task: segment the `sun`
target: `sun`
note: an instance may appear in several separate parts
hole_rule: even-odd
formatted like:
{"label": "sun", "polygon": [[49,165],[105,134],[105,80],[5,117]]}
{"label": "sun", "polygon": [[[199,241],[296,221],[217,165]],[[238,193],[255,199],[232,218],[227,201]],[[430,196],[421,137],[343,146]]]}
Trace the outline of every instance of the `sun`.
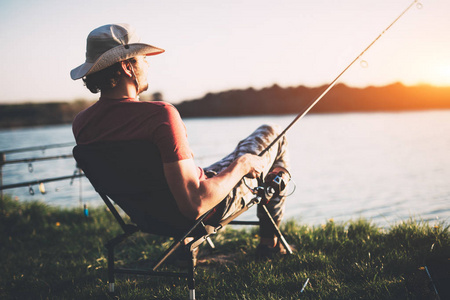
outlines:
{"label": "sun", "polygon": [[450,64],[447,65],[443,65],[439,67],[439,72],[438,72],[442,77],[447,79],[448,82],[450,79]]}
{"label": "sun", "polygon": [[409,73],[405,75],[405,83],[413,85],[416,84],[429,84],[429,85],[445,87],[450,86],[450,61],[441,62],[433,61],[425,61],[417,64],[413,69],[414,71]]}
{"label": "sun", "polygon": [[442,63],[434,66],[435,67],[430,68],[430,75],[429,73],[430,80],[429,80],[431,84],[439,86],[450,86],[450,63]]}

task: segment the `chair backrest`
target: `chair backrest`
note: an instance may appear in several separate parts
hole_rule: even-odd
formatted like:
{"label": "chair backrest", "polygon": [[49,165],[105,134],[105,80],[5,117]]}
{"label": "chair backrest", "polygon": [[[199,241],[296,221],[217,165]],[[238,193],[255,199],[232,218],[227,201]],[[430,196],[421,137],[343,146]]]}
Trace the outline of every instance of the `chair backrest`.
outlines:
{"label": "chair backrest", "polygon": [[104,142],[85,145],[77,145],[73,150],[74,157],[80,167],[95,189],[102,197],[106,195],[124,210],[138,226],[141,230],[162,235],[178,235],[193,223],[183,216],[179,210],[167,184],[164,174],[163,166],[158,148],[149,141],[120,141],[118,142]]}

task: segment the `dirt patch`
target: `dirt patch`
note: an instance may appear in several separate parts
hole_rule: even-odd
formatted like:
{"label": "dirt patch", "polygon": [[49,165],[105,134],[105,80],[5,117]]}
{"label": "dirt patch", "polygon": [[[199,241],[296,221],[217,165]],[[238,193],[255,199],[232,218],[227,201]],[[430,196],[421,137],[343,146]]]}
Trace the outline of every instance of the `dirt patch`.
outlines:
{"label": "dirt patch", "polygon": [[213,254],[208,254],[199,256],[198,260],[198,264],[203,266],[213,264],[230,264],[234,265],[238,261],[238,257],[241,253],[211,253]]}

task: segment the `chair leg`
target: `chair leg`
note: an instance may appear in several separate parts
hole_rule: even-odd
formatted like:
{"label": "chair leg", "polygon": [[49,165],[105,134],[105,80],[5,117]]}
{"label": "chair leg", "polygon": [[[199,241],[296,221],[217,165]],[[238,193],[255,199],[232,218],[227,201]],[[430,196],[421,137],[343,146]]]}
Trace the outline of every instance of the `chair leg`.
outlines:
{"label": "chair leg", "polygon": [[188,272],[188,281],[189,295],[189,299],[191,300],[195,300],[195,277],[194,279],[195,273],[195,267],[196,263],[193,251],[190,252],[191,256],[191,257],[189,261]]}
{"label": "chair leg", "polygon": [[207,243],[209,244],[210,248],[215,249],[215,246],[211,238],[208,236],[206,239]]}
{"label": "chair leg", "polygon": [[108,249],[108,275],[109,291],[110,293],[114,293],[114,285],[115,281],[114,274],[114,246],[109,246]]}
{"label": "chair leg", "polygon": [[290,246],[285,239],[283,235],[279,229],[277,225],[270,214],[265,204],[260,204],[263,208],[267,216],[271,222],[271,223],[274,227],[275,231],[275,233],[283,245],[286,249],[289,255],[293,253],[291,248]]}

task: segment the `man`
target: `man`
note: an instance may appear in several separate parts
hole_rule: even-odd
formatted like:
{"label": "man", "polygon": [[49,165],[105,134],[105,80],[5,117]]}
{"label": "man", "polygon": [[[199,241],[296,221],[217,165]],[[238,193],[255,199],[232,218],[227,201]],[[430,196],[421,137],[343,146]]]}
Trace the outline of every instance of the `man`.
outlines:
{"label": "man", "polygon": [[[94,93],[100,92],[100,99],[95,104],[78,114],[73,123],[73,131],[77,144],[87,144],[105,141],[149,140],[157,146],[161,155],[165,177],[170,190],[166,197],[174,199],[175,205],[147,202],[132,203],[140,212],[162,220],[171,226],[180,227],[183,219],[191,221],[198,218],[211,209],[217,206],[218,211],[214,214],[222,218],[229,216],[252,198],[251,192],[243,183],[243,177],[253,179],[270,172],[272,177],[279,173],[286,182],[290,179],[287,166],[286,142],[283,136],[262,158],[257,155],[280,133],[278,127],[263,125],[250,136],[239,143],[238,147],[229,156],[207,168],[203,169],[196,166],[187,139],[186,129],[176,109],[170,104],[163,102],[138,102],[138,95],[148,88],[147,76],[148,70],[147,56],[163,53],[163,49],[142,43],[133,28],[127,24],[111,24],[97,28],[90,33],[87,40],[86,62],[70,72],[73,80],[82,78],[89,90]],[[259,210],[261,243],[257,250],[262,256],[285,251],[278,241],[270,224]],[[267,206],[275,221],[280,223],[284,208],[284,198],[280,195],[270,201]]]}

